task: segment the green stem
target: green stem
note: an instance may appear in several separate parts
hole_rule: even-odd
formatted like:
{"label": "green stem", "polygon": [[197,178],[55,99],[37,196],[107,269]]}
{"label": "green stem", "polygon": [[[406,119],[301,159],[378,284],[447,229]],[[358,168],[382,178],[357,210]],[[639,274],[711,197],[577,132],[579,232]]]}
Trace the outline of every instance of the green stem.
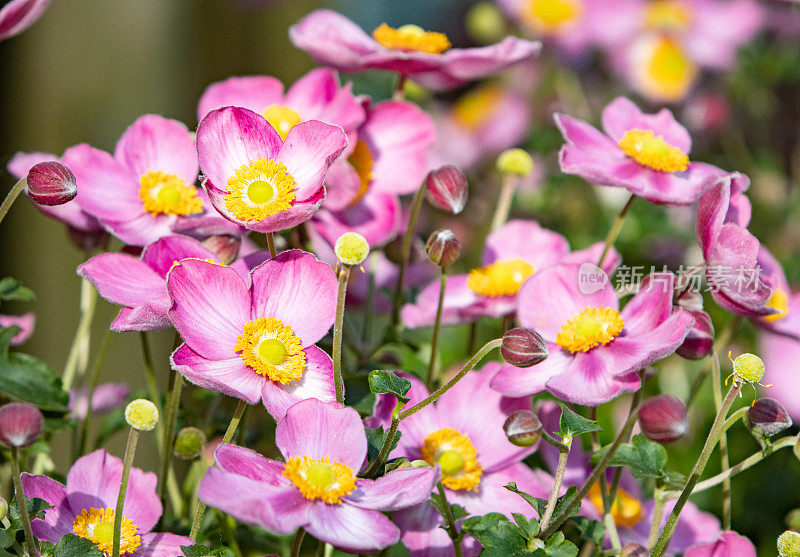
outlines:
{"label": "green stem", "polygon": [[569,447],[565,444],[562,443],[553,437],[542,428],[541,433],[542,439],[554,447],[560,452],[564,452],[569,450]]}
{"label": "green stem", "polygon": [[78,371],[82,375],[86,368],[91,332],[91,326],[95,311],[97,299],[97,293],[93,285],[86,279],[82,279],[79,305],[81,314],[79,322],[66,362],[62,379],[63,389],[69,391]]}
{"label": "green stem", "polygon": [[270,257],[272,258],[276,257],[277,253],[273,231],[266,234],[269,252],[270,252]]}
{"label": "green stem", "polygon": [[303,539],[305,535],[305,529],[301,527],[297,531],[293,539],[290,553],[290,557],[299,557]]}
{"label": "green stem", "polygon": [[597,265],[601,267],[608,253],[613,246],[622,228],[625,218],[630,210],[636,198],[636,194],[631,194],[630,198],[615,219],[605,239],[605,243],[603,251]]}
{"label": "green stem", "polygon": [[720,436],[728,412],[735,398],[742,386],[741,380],[735,378],[731,387],[722,403],[721,407],[716,416],[699,458],[695,465],[689,478],[665,524],[656,542],[651,554],[652,557],[661,557],[666,551],[677,524],[679,515],[688,500],[702,473]]}
{"label": "green stem", "polygon": [[171,462],[173,441],[178,414],[183,383],[183,376],[179,373],[175,373],[172,387],[167,404],[165,420],[163,443],[164,449],[162,457],[162,465],[159,490],[159,496],[163,507],[166,508],[166,491]]}
{"label": "green stem", "polygon": [[[719,412],[722,402],[722,385],[721,372],[717,352],[713,351],[710,355],[712,369],[711,373],[712,379],[712,386],[716,412]],[[722,485],[722,516],[723,530],[731,530],[731,482],[729,477],[726,477]],[[720,450],[721,468],[722,474],[726,473],[730,466],[727,445],[726,427],[727,419],[720,432],[719,445]]]}
{"label": "green stem", "polygon": [[713,345],[712,350],[707,359],[703,368],[691,386],[689,395],[686,402],[687,410],[693,404],[706,377],[712,368],[713,360],[720,351],[728,344],[740,321],[740,316],[735,316],[729,320],[719,334]]}
{"label": "green stem", "polygon": [[398,77],[398,79],[392,98],[393,101],[403,101],[405,97],[405,90],[406,76],[401,74]]}
{"label": "green stem", "polygon": [[413,197],[407,229],[402,240],[401,251],[401,259],[399,263],[398,275],[395,290],[393,308],[391,316],[391,320],[390,331],[398,324],[400,310],[403,300],[403,285],[411,249],[415,226],[421,209],[426,187],[425,181],[423,182]]}
{"label": "green stem", "polygon": [[27,502],[25,498],[22,486],[19,460],[19,447],[11,446],[11,454],[12,476],[15,489],[17,501],[24,530],[27,552],[30,557],[34,557],[37,555],[36,550],[35,539],[31,529],[30,518],[27,507]]}
{"label": "green stem", "polygon": [[438,345],[444,301],[447,277],[445,268],[441,268],[440,287],[436,316],[433,331],[430,360],[428,368],[428,373],[426,383],[426,387],[430,390],[433,385],[436,372],[436,366],[438,355]]}
{"label": "green stem", "polygon": [[339,272],[337,302],[334,325],[333,326],[333,345],[332,354],[336,401],[340,403],[344,403],[344,390],[342,374],[342,344],[343,324],[347,285],[349,278],[351,269],[350,265],[342,264],[342,268]]}
{"label": "green stem", "polygon": [[376,280],[377,256],[370,254],[369,261],[367,266],[368,270],[368,289],[364,307],[364,315],[362,323],[362,330],[361,337],[368,346],[371,344],[370,340],[370,328],[373,310],[376,287]]}
{"label": "green stem", "polygon": [[647,545],[648,550],[653,547],[657,539],[661,527],[661,523],[666,502],[667,499],[658,487],[653,497],[655,498],[654,505],[653,516],[650,530]]}
{"label": "green stem", "polygon": [[26,178],[22,178],[14,185],[5,198],[0,206],[0,223],[2,221],[8,212],[11,206],[27,184]]}
{"label": "green stem", "polygon": [[81,456],[85,453],[90,420],[92,413],[92,405],[94,393],[99,381],[101,371],[109,348],[113,332],[109,329],[106,334],[101,345],[100,350],[92,368],[90,375],[87,397],[87,408],[86,415],[82,422],[79,442],[77,456]]}
{"label": "green stem", "polygon": [[463,557],[460,536],[457,529],[451,507],[447,500],[446,494],[442,482],[438,481],[437,488],[442,500],[442,504],[444,511],[443,516],[445,520],[448,534],[453,544],[456,557]]}
{"label": "green stem", "polygon": [[514,194],[520,180],[520,176],[513,174],[505,173],[502,178],[500,193],[499,192],[498,201],[492,221],[491,230],[494,231],[504,225],[508,218]]}
{"label": "green stem", "polygon": [[[164,416],[160,392],[156,381],[152,355],[147,336],[146,331],[140,331],[140,341],[145,372],[145,381],[150,400],[156,405],[160,416]],[[160,419],[156,426],[156,439],[159,450],[163,451],[167,450],[163,443],[163,435],[164,425]]]}
{"label": "green stem", "polygon": [[564,476],[572,440],[571,438],[565,446],[566,450],[560,451],[558,463],[554,481],[554,485],[540,522],[540,530],[545,530],[549,524],[556,506]]}
{"label": "green stem", "polygon": [[129,478],[131,468],[138,441],[139,432],[136,428],[131,428],[129,434],[126,447],[123,466],[121,482],[116,505],[113,534],[113,546],[112,557],[120,557],[121,534],[121,530],[125,499]]}
{"label": "green stem", "polygon": [[393,417],[385,440],[378,455],[365,472],[364,476],[368,478],[372,477],[378,472],[388,456],[399,426],[400,420],[394,417]]}

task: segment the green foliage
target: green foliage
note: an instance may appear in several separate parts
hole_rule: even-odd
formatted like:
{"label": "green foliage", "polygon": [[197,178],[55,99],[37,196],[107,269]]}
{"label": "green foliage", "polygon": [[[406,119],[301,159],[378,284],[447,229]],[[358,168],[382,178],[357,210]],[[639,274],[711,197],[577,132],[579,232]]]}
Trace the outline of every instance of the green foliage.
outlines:
{"label": "green foliage", "polygon": [[[609,462],[609,466],[624,466],[629,468],[634,476],[638,478],[666,478],[667,452],[663,446],[647,439],[643,434],[634,436],[632,444],[621,444]],[[604,447],[592,456],[591,461],[594,465],[601,460],[610,447]]]}
{"label": "green foliage", "polygon": [[11,277],[5,277],[0,282],[0,300],[5,301],[18,301],[29,302],[35,300],[35,296],[32,290],[21,285],[18,280]]}
{"label": "green foliage", "polygon": [[368,380],[371,392],[377,395],[382,394],[391,394],[398,398],[398,400],[405,402],[409,400],[406,394],[411,387],[411,383],[408,379],[398,376],[394,371],[380,370],[374,370],[369,373]]}
{"label": "green foliage", "polygon": [[65,534],[54,547],[52,553],[53,557],[103,557],[104,555],[89,539],[72,534]]}
{"label": "green foliage", "polygon": [[65,413],[67,411],[68,395],[62,386],[60,377],[45,363],[29,355],[15,352],[10,354],[8,350],[10,340],[17,332],[19,328],[12,327],[0,331],[0,375],[3,379],[0,383],[0,394],[13,400],[29,402],[46,411]]}
{"label": "green foliage", "polygon": [[561,439],[567,444],[572,437],[586,433],[596,431],[601,431],[602,427],[596,422],[583,417],[574,412],[562,403],[558,403],[562,410],[562,412],[559,423]]}
{"label": "green foliage", "polygon": [[482,516],[470,517],[464,521],[462,530],[472,536],[481,543],[483,547],[482,556],[487,557],[522,556],[545,557],[577,557],[578,549],[576,545],[566,539],[562,532],[557,532],[545,542],[535,537],[539,534],[539,523],[535,520],[526,518],[519,514],[513,514],[514,522],[509,521],[505,516],[499,513],[490,513]]}
{"label": "green foliage", "polygon": [[[443,499],[439,493],[435,492],[430,495],[429,503],[436,508],[439,513],[443,516],[445,516],[446,510],[445,504],[448,504]],[[455,504],[449,504],[454,520],[457,521],[467,517],[469,514],[462,506]]]}
{"label": "green foliage", "polygon": [[[376,428],[365,427],[365,431],[368,445],[367,448],[368,452],[367,453],[368,460],[372,461],[378,456],[382,447],[385,442],[389,432],[381,426]],[[389,453],[396,448],[402,433],[397,431],[389,449]]]}
{"label": "green foliage", "polygon": [[196,544],[191,546],[181,546],[184,557],[233,557],[234,553],[229,549],[221,547],[211,549],[203,545]]}

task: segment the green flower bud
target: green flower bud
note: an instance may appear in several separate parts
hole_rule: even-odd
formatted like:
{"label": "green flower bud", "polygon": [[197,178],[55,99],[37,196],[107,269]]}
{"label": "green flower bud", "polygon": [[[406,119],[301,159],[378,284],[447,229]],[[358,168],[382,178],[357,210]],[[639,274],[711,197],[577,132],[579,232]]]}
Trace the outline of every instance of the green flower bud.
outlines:
{"label": "green flower bud", "polygon": [[532,158],[524,149],[515,148],[507,150],[500,154],[496,162],[496,167],[499,172],[506,174],[512,174],[520,176],[527,176],[532,173],[534,164]]}
{"label": "green flower bud", "polygon": [[203,431],[195,427],[184,427],[178,432],[174,446],[174,455],[178,458],[185,460],[191,460],[199,456],[202,452],[206,443],[206,436]]}

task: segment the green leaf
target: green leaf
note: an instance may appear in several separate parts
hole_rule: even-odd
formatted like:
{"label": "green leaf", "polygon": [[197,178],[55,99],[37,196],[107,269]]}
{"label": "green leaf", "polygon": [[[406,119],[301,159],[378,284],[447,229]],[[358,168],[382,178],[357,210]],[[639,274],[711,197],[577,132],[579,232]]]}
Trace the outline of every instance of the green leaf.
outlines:
{"label": "green leaf", "polygon": [[[667,451],[661,444],[648,440],[643,434],[634,436],[632,444],[621,444],[609,462],[609,466],[624,466],[629,467],[633,475],[638,478],[664,478],[667,461]],[[591,461],[595,463],[602,459],[610,447],[605,447],[592,456]]]}
{"label": "green leaf", "polygon": [[573,517],[572,521],[581,533],[582,540],[587,541],[592,541],[599,546],[605,538],[605,527],[601,522],[584,517]]}
{"label": "green leaf", "polygon": [[[368,443],[367,454],[368,460],[371,461],[377,458],[384,443],[388,435],[388,430],[383,430],[385,429],[381,426],[377,428],[364,427]],[[397,431],[391,444],[389,451],[389,453],[396,448],[402,433]]]}
{"label": "green leaf", "polygon": [[562,532],[557,532],[548,539],[543,549],[537,550],[534,554],[535,557],[541,555],[549,557],[576,557],[579,552],[578,546],[567,540]]}
{"label": "green leaf", "polygon": [[544,513],[547,503],[546,499],[535,497],[518,489],[515,482],[509,482],[504,488],[520,496],[530,505],[534,508],[540,517]]}
{"label": "green leaf", "polygon": [[55,546],[53,550],[53,557],[102,557],[105,555],[98,550],[94,543],[89,539],[72,534],[65,534]]}
{"label": "green leaf", "polygon": [[577,435],[589,432],[597,431],[601,431],[602,427],[596,422],[583,417],[573,411],[562,403],[559,403],[562,409],[562,413],[560,419],[560,438],[565,441]]}
{"label": "green leaf", "polygon": [[205,557],[209,556],[214,557],[233,557],[233,552],[226,548],[220,547],[212,549],[200,544],[189,546],[180,546],[184,556],[189,557]]}
{"label": "green leaf", "polygon": [[400,400],[404,402],[409,400],[406,394],[411,387],[411,383],[408,379],[398,376],[394,371],[380,370],[374,370],[369,373],[368,380],[371,392],[375,394],[392,394]]}
{"label": "green leaf", "polygon": [[511,513],[514,520],[526,539],[530,539],[539,534],[539,524],[537,520],[527,518],[523,515],[519,513]]}
{"label": "green leaf", "polygon": [[[25,497],[30,520],[37,518],[44,519],[45,513],[46,510],[53,507],[45,500],[38,498],[30,498]],[[20,513],[16,496],[9,507],[9,512],[12,522],[20,520]]]}
{"label": "green leaf", "polygon": [[18,280],[11,277],[5,277],[0,282],[0,300],[13,301],[20,301],[29,302],[35,300],[35,296],[32,290],[21,285]]}
{"label": "green leaf", "polygon": [[[578,490],[577,486],[572,485],[568,487],[564,495],[558,499],[552,516],[560,516],[566,509],[569,506],[574,502],[577,496]],[[576,515],[580,509],[580,504],[567,515],[569,517]]]}
{"label": "green leaf", "polygon": [[483,547],[482,556],[489,557],[522,556],[527,554],[527,541],[523,536],[518,526],[512,523],[503,515],[499,513],[491,513],[481,516],[471,517],[465,520],[462,526],[462,531],[467,532],[480,542]]}
{"label": "green leaf", "polygon": [[[435,507],[440,514],[444,517],[446,512],[445,504],[439,493],[435,492],[431,494],[431,495],[428,501],[431,505]],[[461,505],[453,504],[449,504],[454,520],[457,521],[466,517],[470,514]]]}
{"label": "green leaf", "polygon": [[15,539],[15,535],[18,530],[13,530],[10,528],[6,529],[0,529],[0,549],[4,549],[9,547],[14,544]]}
{"label": "green leaf", "polygon": [[8,344],[14,333],[13,328],[0,331],[0,375],[3,379],[0,383],[0,394],[14,400],[29,402],[35,405],[44,411],[67,412],[68,393],[63,390],[60,377],[45,363],[29,355],[17,352],[13,353],[8,353]]}

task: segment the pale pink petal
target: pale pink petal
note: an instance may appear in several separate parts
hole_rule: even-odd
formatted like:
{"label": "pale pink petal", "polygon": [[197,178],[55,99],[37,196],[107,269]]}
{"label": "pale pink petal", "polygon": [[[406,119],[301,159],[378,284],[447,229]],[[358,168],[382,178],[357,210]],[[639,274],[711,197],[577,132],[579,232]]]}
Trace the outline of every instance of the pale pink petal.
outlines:
{"label": "pale pink petal", "polygon": [[384,511],[396,510],[418,504],[427,500],[440,476],[440,470],[429,467],[420,467],[392,471],[376,480],[360,479],[356,481],[356,490],[347,495],[344,500],[348,504],[363,508]]}
{"label": "pale pink petal", "polygon": [[182,344],[171,356],[171,364],[173,368],[184,376],[186,380],[198,386],[241,399],[251,404],[255,404],[260,400],[263,386],[267,380],[246,365],[241,357],[237,355],[230,359],[214,360],[204,358],[195,352],[186,344]]}
{"label": "pale pink petal", "polygon": [[670,273],[660,273],[654,275],[650,275],[641,283],[639,291],[626,305],[619,315],[623,318],[625,335],[636,335],[645,334],[667,319],[672,312],[672,301],[675,276]]}
{"label": "pale pink petal", "polygon": [[214,458],[218,467],[227,472],[246,477],[256,481],[278,486],[284,485],[286,481],[282,474],[285,465],[275,460],[268,459],[253,450],[230,444],[220,444],[214,452]]}
{"label": "pale pink petal", "polygon": [[22,472],[21,479],[24,496],[30,499],[37,498],[44,500],[53,507],[45,511],[45,516],[44,520],[36,518],[31,523],[32,529],[37,538],[46,541],[56,542],[64,535],[72,532],[75,514],[67,503],[65,486],[54,480],[42,475],[32,475]]}
{"label": "pale pink petal", "polygon": [[172,327],[172,322],[168,314],[171,304],[168,297],[164,299],[149,301],[142,305],[132,308],[125,307],[121,308],[119,314],[111,324],[110,329],[116,332],[158,330]]}
{"label": "pale pink petal", "polygon": [[541,43],[512,37],[507,37],[498,43],[485,47],[460,49],[456,48],[448,50],[442,55],[443,61],[441,72],[448,77],[464,82],[492,75],[532,57],[538,54],[541,48]]}
{"label": "pale pink petal", "polygon": [[572,361],[572,355],[557,345],[548,343],[549,354],[546,360],[534,366],[526,368],[519,368],[509,364],[504,364],[491,380],[490,387],[495,390],[507,396],[525,396],[545,391],[547,383],[551,378],[566,371]]}
{"label": "pale pink petal", "polygon": [[587,406],[595,406],[607,402],[624,392],[632,392],[640,388],[640,382],[638,376],[634,373],[624,376],[615,376],[610,372],[617,371],[612,368],[613,362],[608,352],[600,349],[594,349],[587,352],[577,353],[566,371],[551,378],[547,383],[547,389],[557,397],[563,400]]}
{"label": "pale pink petal", "polygon": [[174,216],[165,214],[153,215],[148,212],[142,212],[128,220],[120,221],[105,219],[103,225],[109,232],[131,246],[144,246],[165,236],[174,234],[172,228],[174,223],[178,222]]}
{"label": "pale pink petal", "polygon": [[14,326],[19,327],[20,331],[11,338],[9,344],[15,346],[23,343],[34,333],[35,318],[35,314],[31,312],[20,316],[8,315],[0,315],[0,328],[8,328]]}
{"label": "pale pink petal", "polygon": [[190,237],[174,235],[166,237],[146,246],[143,250],[141,260],[159,275],[165,279],[168,272],[175,263],[187,258],[208,259],[218,260],[215,254],[198,241]]}
{"label": "pale pink petal", "polygon": [[181,557],[185,555],[181,547],[186,546],[194,545],[194,541],[189,537],[168,533],[155,533],[151,532],[141,536],[141,546],[136,550],[135,557]]}
{"label": "pale pink petal", "polygon": [[176,175],[190,185],[196,181],[198,170],[197,152],[195,146],[193,135],[183,123],[157,115],[149,114],[140,117],[127,129],[117,143],[114,155],[117,160],[124,164],[137,176],[141,176],[149,171],[158,171]]}
{"label": "pale pink petal", "polygon": [[167,300],[165,279],[144,262],[137,258],[123,253],[105,253],[93,257],[88,261],[77,268],[77,273],[89,281],[95,286],[102,297],[114,303],[130,307],[141,305],[155,299]]}
{"label": "pale pink petal", "polygon": [[621,141],[627,131],[634,129],[645,130],[652,130],[656,136],[662,136],[667,143],[680,149],[683,153],[688,155],[691,150],[691,138],[687,130],[676,121],[671,111],[665,108],[654,114],[644,114],[630,99],[623,97],[618,97],[604,108],[602,116],[603,129],[616,142]]}
{"label": "pale pink petal", "polygon": [[[433,506],[426,502],[416,506],[401,510],[394,513],[393,520],[401,530],[402,534],[401,540],[404,547],[408,550],[411,557],[455,557],[453,544],[446,530],[440,526],[445,526],[444,518]],[[476,540],[466,534],[462,542],[462,550],[464,557],[475,557],[481,553],[481,547]]]}
{"label": "pale pink petal", "polygon": [[484,252],[482,258],[484,266],[499,260],[519,258],[533,265],[535,270],[539,270],[554,264],[563,258],[569,251],[569,245],[566,239],[562,235],[544,228],[534,221],[522,220],[511,220],[497,230],[490,233],[486,238]]}
{"label": "pale pink petal", "polygon": [[285,104],[289,107],[298,112],[303,120],[318,120],[329,124],[341,126],[345,131],[357,128],[365,118],[364,109],[359,100],[351,91],[352,87],[350,83],[342,86],[338,75],[334,70],[319,68],[309,72],[294,83],[286,93]]}
{"label": "pale pink petal", "polygon": [[305,349],[307,363],[302,378],[284,385],[268,380],[264,382],[262,396],[263,403],[272,416],[278,421],[282,420],[288,408],[299,401],[312,398],[325,402],[335,402],[336,398],[331,357],[315,346],[310,346]]}
{"label": "pale pink petal", "polygon": [[317,504],[309,514],[309,523],[306,528],[309,534],[342,550],[355,553],[373,552],[394,544],[399,540],[400,530],[385,516],[379,512],[360,508],[347,504],[335,505]]}
{"label": "pale pink petal", "polygon": [[248,109],[261,115],[270,105],[283,103],[283,85],[278,79],[268,76],[246,76],[244,77],[232,77],[225,80],[211,84],[205,90],[198,103],[197,114],[198,122],[202,121],[207,114],[213,110],[228,106],[234,106]]}
{"label": "pale pink petal", "polygon": [[477,491],[458,491],[448,490],[447,496],[449,501],[464,506],[471,514],[480,515],[492,512],[498,512],[511,518],[511,513],[520,513],[526,516],[533,516],[533,510],[527,502],[520,496],[503,487],[510,482],[515,482],[520,490],[529,493],[535,497],[548,498],[553,486],[546,483],[541,475],[535,473],[522,463],[516,463],[496,472],[486,474],[482,477]]}

